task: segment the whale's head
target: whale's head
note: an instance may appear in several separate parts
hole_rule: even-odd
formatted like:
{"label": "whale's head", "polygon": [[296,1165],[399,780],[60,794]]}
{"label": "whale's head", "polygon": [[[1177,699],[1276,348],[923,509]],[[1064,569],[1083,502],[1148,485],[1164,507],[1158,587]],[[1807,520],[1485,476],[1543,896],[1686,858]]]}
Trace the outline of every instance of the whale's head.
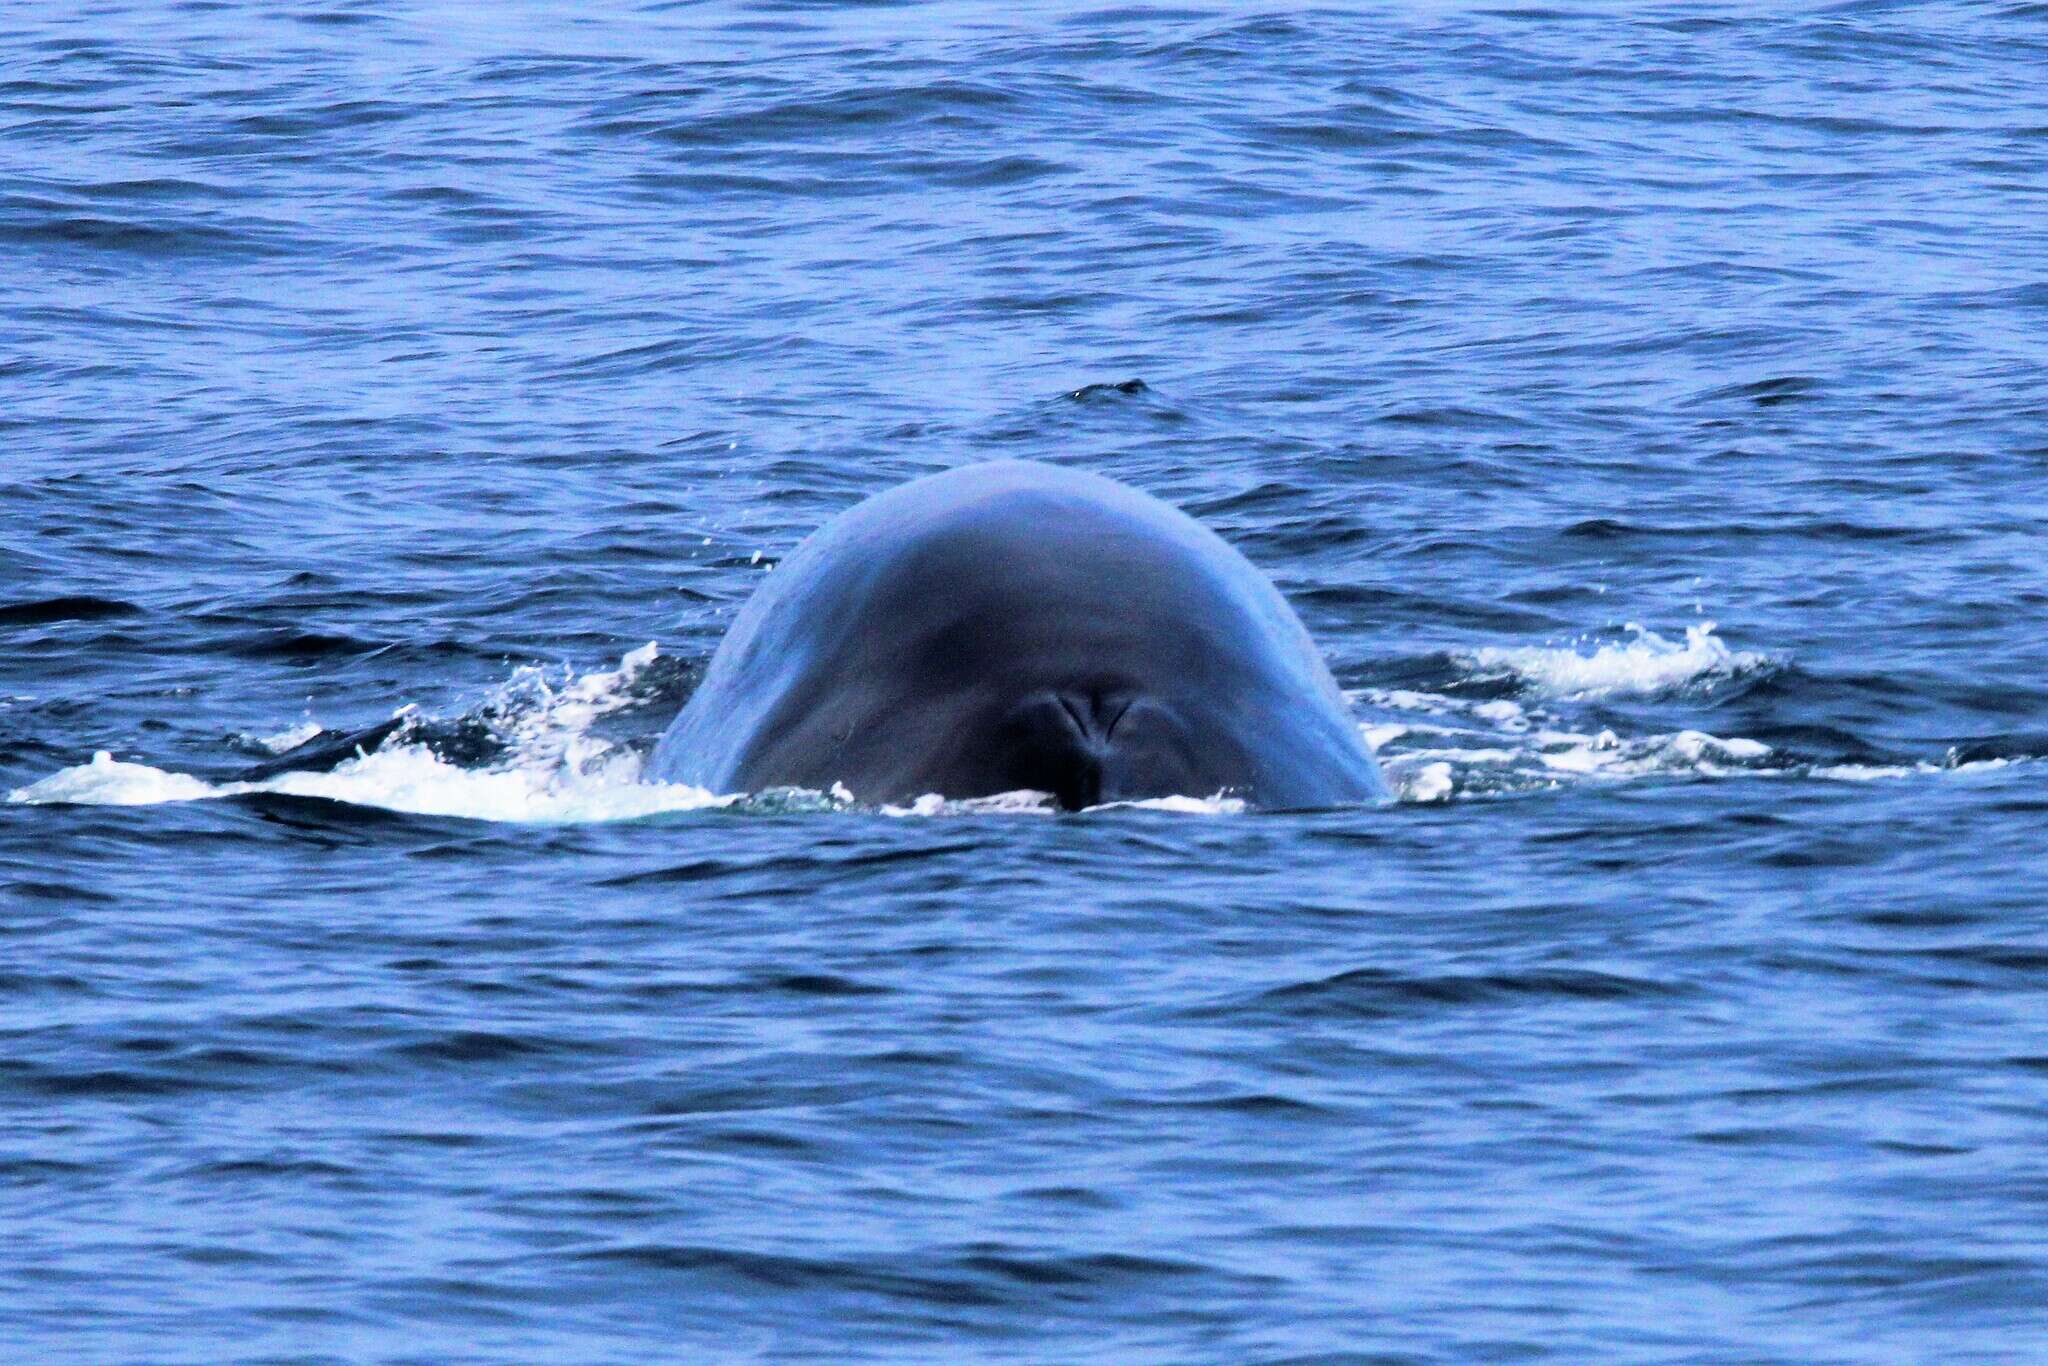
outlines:
{"label": "whale's head", "polygon": [[1186,516],[1124,485],[1047,466],[1008,462],[937,475],[869,500],[817,534],[771,575],[721,645],[702,686],[656,754],[657,775],[726,790],[842,786],[864,801],[979,797],[1020,790],[1048,793],[1065,809],[1160,797],[1236,795],[1262,805],[1324,805],[1379,795],[1379,778],[1320,656],[1285,600],[1243,557]]}

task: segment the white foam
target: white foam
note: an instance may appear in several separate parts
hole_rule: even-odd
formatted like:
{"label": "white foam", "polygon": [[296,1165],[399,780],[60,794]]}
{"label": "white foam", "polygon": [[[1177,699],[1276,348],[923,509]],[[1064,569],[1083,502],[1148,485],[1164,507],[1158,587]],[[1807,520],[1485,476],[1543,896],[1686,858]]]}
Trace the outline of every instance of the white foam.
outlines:
{"label": "white foam", "polygon": [[1852,782],[1867,782],[1912,776],[1916,771],[1916,765],[1868,765],[1844,764],[1815,767],[1811,772],[1811,776],[1828,780]]}
{"label": "white foam", "polygon": [[1562,647],[1486,647],[1473,652],[1463,661],[1483,674],[1512,677],[1541,696],[1572,701],[1619,695],[1647,696],[1699,686],[1762,666],[1768,661],[1759,654],[1733,651],[1714,634],[1715,623],[1707,622],[1687,627],[1682,645],[1632,622],[1626,626],[1630,639],[1596,644],[1588,651],[1584,640]]}
{"label": "white foam", "polygon": [[[1049,793],[1025,789],[972,799],[947,799],[936,793],[928,793],[902,804],[884,804],[879,809],[882,814],[898,818],[939,816],[962,814],[1054,814],[1057,809],[1054,797]],[[842,786],[835,785],[835,792],[846,792]]]}
{"label": "white foam", "polygon": [[[885,815],[902,818],[982,814],[1053,815],[1060,811],[1052,793],[1024,789],[980,798],[948,799],[929,792],[905,804],[886,804],[878,809]],[[1128,801],[1108,802],[1085,808],[1084,814],[1117,810],[1143,810],[1209,816],[1241,814],[1245,809],[1244,801],[1220,793],[1210,797],[1174,796]]]}
{"label": "white foam", "polygon": [[[740,798],[682,785],[642,782],[638,754],[588,734],[593,722],[632,703],[631,685],[659,652],[653,643],[625,655],[616,669],[563,678],[560,671],[524,667],[486,701],[479,714],[505,744],[499,761],[475,770],[447,763],[422,743],[392,743],[323,772],[288,772],[255,782],[210,783],[194,776],[115,759],[106,752],[9,794],[16,802],[144,805],[269,792],[314,797],[410,813],[521,823],[574,823],[638,818],[662,812],[729,806]],[[320,730],[309,722],[270,738],[279,753]]]}
{"label": "white foam", "polygon": [[1383,715],[1361,723],[1361,731],[1375,750],[1398,801],[1420,803],[1663,776],[1717,777],[1782,768],[1771,746],[1745,737],[1723,737],[1692,729],[1625,738],[1610,728],[1578,731],[1550,711],[1508,700],[1476,700],[1409,689],[1365,690],[1352,695],[1353,702]]}
{"label": "white foam", "polygon": [[101,751],[91,763],[68,768],[10,794],[15,802],[114,805],[149,805],[264,793],[315,797],[409,813],[522,823],[575,823],[636,818],[662,812],[729,805],[739,799],[681,785],[638,782],[639,758],[628,753],[572,777],[521,767],[467,770],[444,762],[422,745],[396,745],[344,763],[326,773],[290,772],[260,781],[211,784],[189,775],[118,760]]}
{"label": "white foam", "polygon": [[1606,778],[1630,778],[1656,774],[1690,773],[1712,777],[1747,770],[1773,753],[1768,745],[1742,737],[1724,738],[1694,730],[1624,740],[1609,729],[1590,736],[1568,732],[1546,731],[1537,734],[1537,758],[1548,769],[1587,777]]}
{"label": "white foam", "polygon": [[1158,811],[1185,815],[1222,816],[1242,814],[1246,808],[1244,800],[1219,794],[1206,798],[1178,795],[1130,801],[1106,803],[1086,809],[1091,812],[1118,809]]}
{"label": "white foam", "polygon": [[1471,697],[1409,689],[1361,689],[1346,694],[1361,714],[1360,732],[1374,751],[1399,802],[1425,803],[1663,778],[1799,777],[1857,783],[1927,776],[1987,775],[2007,766],[2038,762],[2026,757],[1958,761],[1957,756],[1903,763],[1818,763],[1788,755],[1759,740],[1689,729],[1639,735],[1571,724],[1574,705],[1608,696],[1681,692],[1769,664],[1763,655],[1731,651],[1707,623],[1688,629],[1683,646],[1635,626],[1631,639],[1590,650],[1519,647],[1483,648],[1460,658],[1466,672],[1452,686],[1486,689],[1510,679],[1526,691],[1521,700]]}
{"label": "white foam", "polygon": [[132,806],[191,800],[217,795],[217,790],[196,778],[143,765],[118,761],[107,751],[98,751],[89,763],[67,768],[9,794],[9,801],[28,803],[66,803]]}
{"label": "white foam", "polygon": [[1848,764],[1817,766],[1810,770],[1810,776],[1838,781],[1865,782],[1933,774],[1952,775],[1979,775],[2022,764],[2031,764],[2039,761],[2031,756],[1998,757],[1959,763],[1919,761],[1909,765],[1876,765]]}
{"label": "white foam", "polygon": [[255,745],[274,755],[281,754],[306,742],[322,732],[324,728],[310,717],[300,723],[270,735],[252,737]]}
{"label": "white foam", "polygon": [[465,769],[444,762],[422,745],[400,745],[348,762],[327,773],[288,773],[255,785],[232,784],[221,791],[268,791],[329,799],[411,813],[521,823],[577,823],[639,818],[658,813],[729,805],[737,799],[690,786],[639,782],[640,758],[624,750],[581,769],[550,770],[522,764],[507,768]]}
{"label": "white foam", "polygon": [[1401,771],[1398,775],[1389,775],[1398,800],[1417,803],[1448,801],[1454,792],[1453,765],[1447,761],[1437,761]]}

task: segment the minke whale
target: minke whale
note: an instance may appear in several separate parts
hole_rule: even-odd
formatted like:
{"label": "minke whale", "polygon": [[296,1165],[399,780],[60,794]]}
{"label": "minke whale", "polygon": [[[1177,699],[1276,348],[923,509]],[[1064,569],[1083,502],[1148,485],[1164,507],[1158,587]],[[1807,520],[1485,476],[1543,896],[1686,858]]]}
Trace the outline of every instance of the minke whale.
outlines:
{"label": "minke whale", "polygon": [[717,649],[698,688],[652,752],[647,776],[722,792],[843,788],[861,803],[896,804],[931,794],[959,800],[1027,790],[1048,794],[1065,810],[1150,798],[1232,796],[1259,808],[1317,808],[1382,799],[1387,789],[1325,662],[1297,615],[1266,576],[1217,535],[1160,499],[1104,477],[1033,461],[975,464],[915,480],[867,499],[816,531],[764,579]]}

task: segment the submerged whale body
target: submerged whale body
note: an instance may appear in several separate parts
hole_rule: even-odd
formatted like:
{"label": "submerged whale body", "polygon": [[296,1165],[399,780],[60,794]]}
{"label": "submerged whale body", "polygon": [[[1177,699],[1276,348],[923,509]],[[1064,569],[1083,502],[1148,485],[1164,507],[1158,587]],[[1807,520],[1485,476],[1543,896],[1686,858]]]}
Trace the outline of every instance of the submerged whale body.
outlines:
{"label": "submerged whale body", "polygon": [[1231,795],[1261,807],[1321,807],[1384,797],[1385,787],[1322,657],[1282,595],[1240,553],[1176,508],[1107,478],[1031,462],[977,464],[916,480],[862,502],[812,535],[761,584],[715,653],[701,685],[655,749],[651,776],[721,792],[842,786],[863,802],[902,802],[927,794],[963,799],[1027,789],[1051,794],[1064,809],[1155,797]]}

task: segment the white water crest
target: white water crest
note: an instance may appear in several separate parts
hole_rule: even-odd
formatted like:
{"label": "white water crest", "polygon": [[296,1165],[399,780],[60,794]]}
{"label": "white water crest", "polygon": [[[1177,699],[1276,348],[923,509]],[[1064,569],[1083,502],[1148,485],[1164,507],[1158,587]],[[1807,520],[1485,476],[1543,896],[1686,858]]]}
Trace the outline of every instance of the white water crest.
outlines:
{"label": "white water crest", "polygon": [[1512,678],[1534,695],[1558,700],[1579,701],[1611,696],[1649,696],[1708,686],[1767,665],[1771,661],[1757,653],[1733,651],[1714,634],[1715,622],[1687,626],[1682,644],[1632,622],[1626,626],[1627,640],[1600,642],[1583,640],[1561,647],[1486,647],[1459,659],[1479,677]]}

